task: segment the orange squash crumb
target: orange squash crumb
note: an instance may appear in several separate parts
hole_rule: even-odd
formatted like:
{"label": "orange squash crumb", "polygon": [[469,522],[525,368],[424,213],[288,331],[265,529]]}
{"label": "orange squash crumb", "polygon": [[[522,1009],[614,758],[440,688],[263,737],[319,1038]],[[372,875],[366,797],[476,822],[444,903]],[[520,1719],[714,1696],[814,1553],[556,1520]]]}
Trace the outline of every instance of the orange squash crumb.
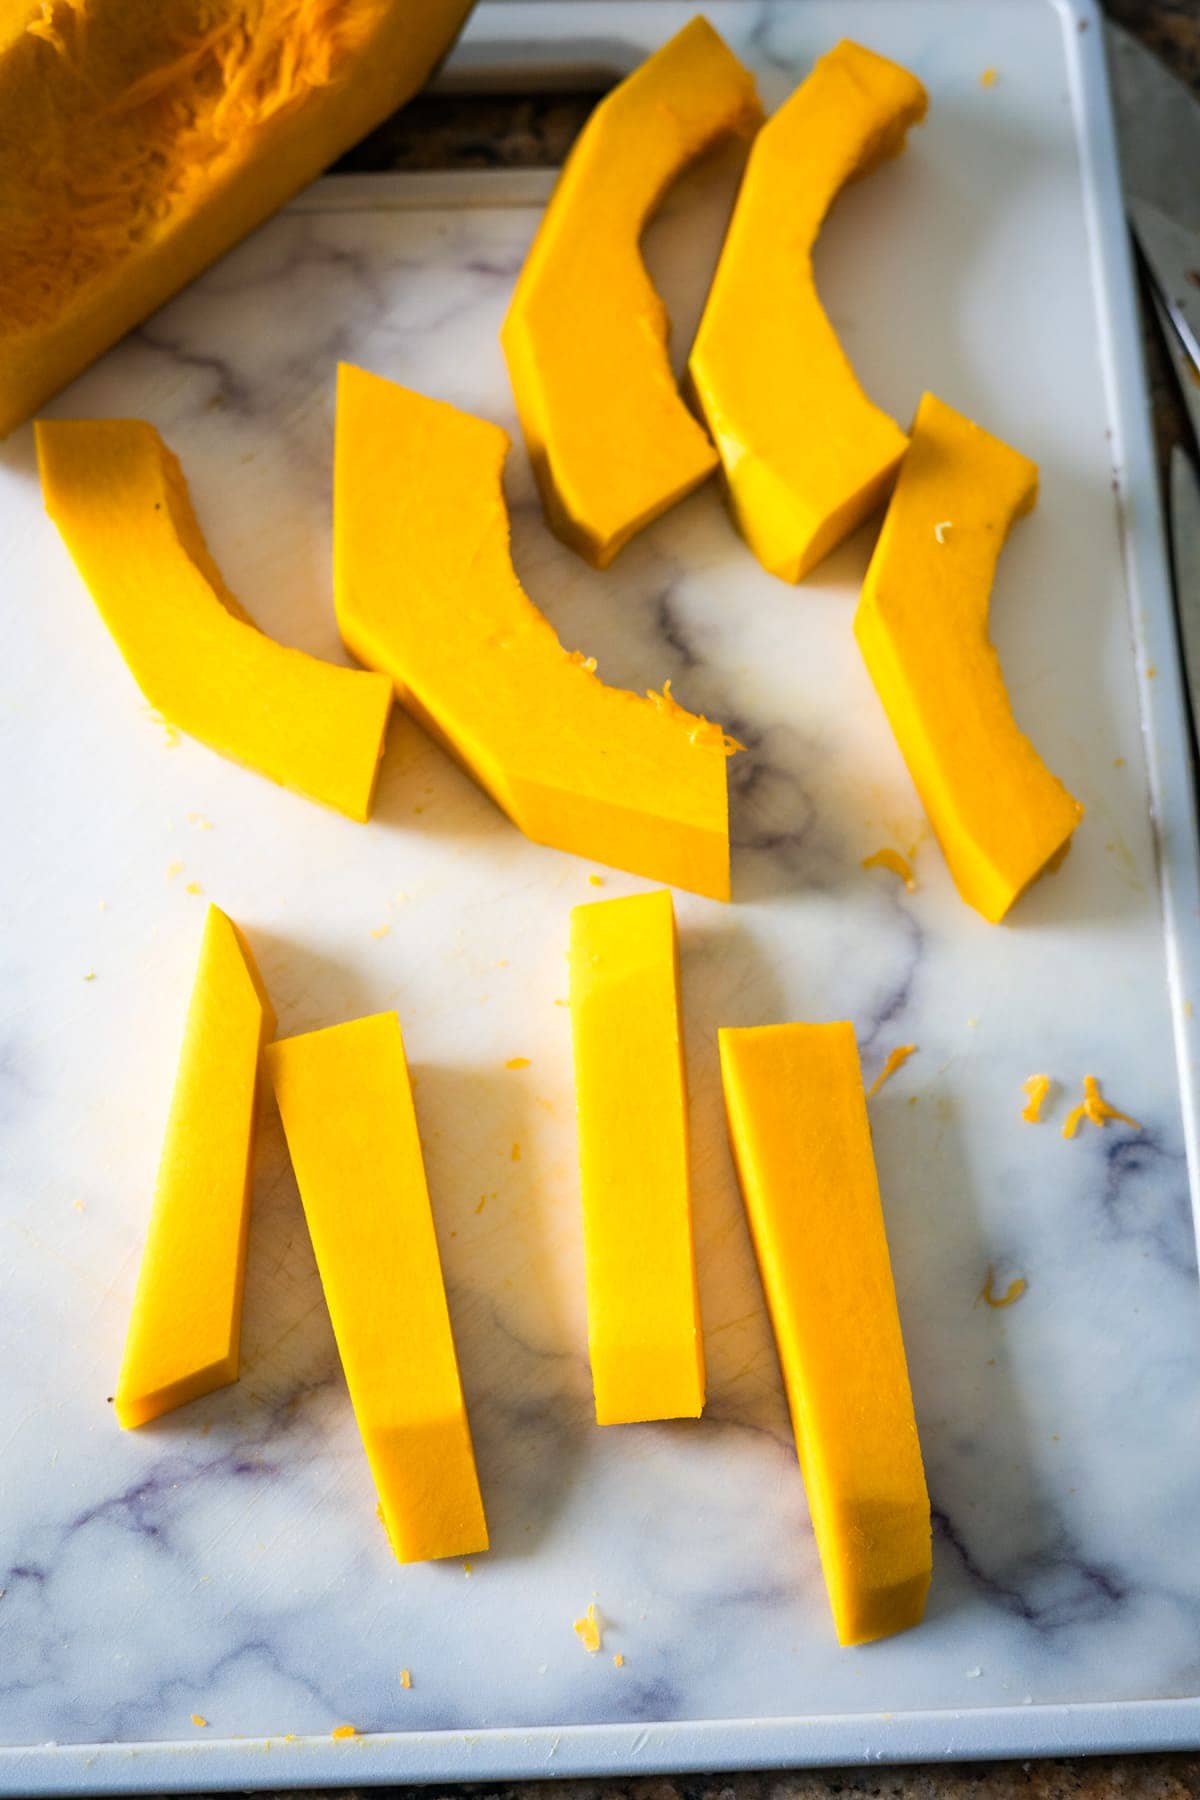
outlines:
{"label": "orange squash crumb", "polygon": [[202,895],[203,889],[200,883],[196,881],[189,881],[186,885],[185,890],[189,895],[196,896]]}
{"label": "orange squash crumb", "polygon": [[410,1670],[405,1668],[400,1671],[400,1684],[403,1689],[408,1690],[412,1688],[412,1679]]}
{"label": "orange squash crumb", "polygon": [[391,924],[386,922],[376,927],[371,929],[370,934],[371,938],[378,941],[386,937],[391,932]]}
{"label": "orange squash crumb", "polygon": [[526,1068],[530,1066],[530,1058],[523,1056],[516,1056],[506,1060],[505,1067],[508,1070],[518,1070]]}
{"label": "orange squash crumb", "polygon": [[622,1653],[618,1652],[613,1655],[613,1663],[615,1668],[619,1669],[623,1667],[625,1663],[625,1659]]}
{"label": "orange squash crumb", "polygon": [[518,1162],[521,1158],[521,1147],[518,1141],[512,1144],[510,1156],[513,1162]]}
{"label": "orange squash crumb", "polygon": [[596,887],[600,887],[604,885],[604,878],[598,874],[592,873],[588,877],[589,884]]}
{"label": "orange squash crumb", "polygon": [[1013,1305],[1026,1293],[1027,1283],[1024,1278],[1017,1278],[1012,1281],[1002,1295],[996,1295],[993,1291],[993,1270],[989,1267],[984,1285],[978,1297],[993,1309],[1001,1309]]}
{"label": "orange squash crumb", "polygon": [[166,872],[166,879],[170,881],[177,877],[182,871],[184,867],[184,863],[182,859],[175,859],[168,866]]}
{"label": "orange squash crumb", "polygon": [[1022,1118],[1029,1123],[1038,1123],[1041,1119],[1041,1111],[1052,1084],[1051,1078],[1044,1074],[1035,1074],[1027,1078],[1022,1084],[1022,1089],[1027,1097],[1027,1103],[1022,1110]]}
{"label": "orange squash crumb", "polygon": [[334,1740],[344,1740],[353,1738],[357,1736],[356,1728],[351,1724],[342,1724],[333,1729],[331,1735]]}
{"label": "orange squash crumb", "polygon": [[883,847],[862,860],[862,868],[867,869],[876,867],[885,868],[899,877],[908,891],[913,892],[917,888],[911,865],[907,858],[897,851],[889,847]]}
{"label": "orange squash crumb", "polygon": [[992,87],[996,84],[998,77],[998,71],[993,67],[987,67],[980,75],[979,80],[980,86],[986,89]]}
{"label": "orange squash crumb", "polygon": [[199,1728],[203,1728],[208,1726],[209,1722],[206,1717],[194,1712],[191,1716],[191,1721],[193,1725]]}
{"label": "orange squash crumb", "polygon": [[890,1078],[905,1064],[909,1057],[917,1051],[918,1046],[914,1044],[897,1046],[889,1053],[883,1068],[867,1092],[867,1098],[875,1096]]}
{"label": "orange squash crumb", "polygon": [[1102,1096],[1097,1078],[1090,1074],[1084,1076],[1084,1098],[1076,1107],[1072,1108],[1064,1122],[1062,1129],[1063,1138],[1074,1138],[1080,1125],[1085,1118],[1102,1129],[1109,1120],[1118,1120],[1137,1132],[1143,1128],[1140,1122],[1109,1104]]}
{"label": "orange squash crumb", "polygon": [[573,1622],[573,1629],[588,1654],[595,1654],[600,1650],[602,1642],[601,1626],[594,1602],[589,1604],[585,1614]]}

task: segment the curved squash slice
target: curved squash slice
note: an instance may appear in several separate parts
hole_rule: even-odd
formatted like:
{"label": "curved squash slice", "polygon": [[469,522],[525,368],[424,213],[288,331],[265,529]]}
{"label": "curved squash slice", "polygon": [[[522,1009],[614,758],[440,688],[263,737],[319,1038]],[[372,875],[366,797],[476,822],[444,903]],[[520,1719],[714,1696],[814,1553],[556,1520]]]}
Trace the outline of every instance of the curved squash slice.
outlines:
{"label": "curved squash slice", "polygon": [[509,441],[501,428],[345,364],[339,373],[335,467],[335,598],[342,637],[359,660],[392,676],[400,699],[531,839],[717,898],[729,898],[726,741],[720,727],[686,712],[667,693],[643,697],[603,686],[582,654],[565,652],[548,622],[526,597],[511,566],[501,472]]}
{"label": "curved squash slice", "polygon": [[988,638],[988,601],[998,555],[1012,521],[1036,502],[1037,466],[928,393],[918,407],[912,438],[865,582],[855,620],[855,636],[962,898],[993,922],[1000,921],[1026,887],[1065,854],[1084,809],[1048,770],[1014,721],[997,654]]}
{"label": "curved squash slice", "polygon": [[7,433],[111,344],[268,215],[417,90],[470,11],[465,0],[193,0],[6,0],[0,12],[0,437]]}
{"label": "curved squash slice", "polygon": [[377,674],[332,665],[271,640],[256,628],[227,589],[203,542],[179,464],[151,425],[135,420],[64,422],[42,420],[35,427],[44,501],[142,693],[166,720],[220,753],[361,822],[368,817],[392,700],[390,685]]}
{"label": "curved squash slice", "polygon": [[275,1030],[275,1018],[248,947],[236,925],[215,906],[209,906],[159,1170],[154,1201],[114,1403],[119,1425],[131,1429],[238,1378],[244,1273],[249,1219],[260,1048]]}
{"label": "curved squash slice", "polygon": [[522,270],[501,335],[522,426],[549,522],[557,534],[596,567],[604,568],[631,536],[705,479],[717,466],[713,448],[679,395],[667,355],[668,320],[639,254],[638,239],[665,191],[687,164],[725,135],[754,129],[761,116],[752,77],[705,20],[698,16],[606,97],[591,116],[570,155]]}
{"label": "curved squash slice", "polygon": [[720,454],[731,508],[741,533],[764,567],[785,580],[797,582],[882,502],[907,443],[902,430],[866,398],[816,294],[811,255],[822,221],[841,188],[902,148],[907,128],[924,116],[928,99],[920,82],[902,68],[847,39],[818,61],[807,79],[765,125],[754,144],[689,364],[690,385]]}

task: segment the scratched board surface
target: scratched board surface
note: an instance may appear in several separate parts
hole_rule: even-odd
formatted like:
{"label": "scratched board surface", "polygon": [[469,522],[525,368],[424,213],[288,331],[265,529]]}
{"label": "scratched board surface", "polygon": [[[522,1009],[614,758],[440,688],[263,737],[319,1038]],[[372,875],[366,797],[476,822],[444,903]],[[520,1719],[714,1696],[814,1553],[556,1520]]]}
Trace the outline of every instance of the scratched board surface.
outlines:
{"label": "scratched board surface", "polygon": [[[817,253],[824,299],[870,391],[903,421],[927,386],[1039,460],[1042,501],[1003,554],[993,615],[1019,718],[1088,811],[1067,863],[994,929],[957,902],[848,629],[873,532],[861,531],[797,591],[764,575],[731,530],[714,485],[672,511],[597,576],[546,532],[519,444],[506,470],[518,571],[561,635],[619,686],[673,688],[749,746],[731,765],[734,905],[679,895],[699,1266],[710,1383],[704,1421],[601,1431],[591,1423],[564,956],[570,907],[646,884],[525,841],[414,724],[397,712],[369,827],[327,813],[165,731],[140,698],[40,507],[29,429],[0,450],[4,824],[0,1533],[0,1785],[232,1785],[548,1767],[663,1766],[1071,1741],[1069,1704],[1131,1702],[1129,1741],[1198,1691],[1200,1333],[1159,859],[1192,851],[1186,819],[1151,834],[1147,764],[1178,740],[1172,653],[1153,648],[1162,617],[1131,597],[1120,534],[1128,509],[1079,86],[1096,75],[1076,15],[1041,4],[777,3],[712,9],[773,105],[842,31],[910,64],[930,86],[932,114],[906,153],[841,200]],[[394,1006],[403,1024],[494,1548],[471,1562],[399,1568],[383,1540],[276,1117],[261,1132],[240,1383],[133,1435],[118,1432],[110,1406],[205,903],[213,899],[247,927],[286,1034]],[[227,257],[55,402],[53,414],[148,416],[182,458],[210,545],[231,586],[268,632],[337,659],[328,574],[334,365],[341,356],[515,427],[496,333],[548,186],[540,176],[329,180]],[[794,1018],[854,1020],[869,1080],[898,1044],[919,1046],[870,1107],[935,1519],[935,1573],[926,1625],[861,1653],[837,1652],[721,1118],[715,1026]],[[681,6],[482,7],[463,54],[632,62],[688,16]],[[720,158],[678,189],[647,250],[686,348],[737,172]],[[1086,1072],[1142,1124],[1060,1133]],[[1036,1070],[1055,1077],[1043,1125],[1023,1124],[1021,1082]],[[884,845],[913,854],[916,892],[862,860]],[[980,1301],[989,1274],[1027,1287],[1006,1310]],[[588,1656],[571,1626],[595,1602],[603,1649]]]}

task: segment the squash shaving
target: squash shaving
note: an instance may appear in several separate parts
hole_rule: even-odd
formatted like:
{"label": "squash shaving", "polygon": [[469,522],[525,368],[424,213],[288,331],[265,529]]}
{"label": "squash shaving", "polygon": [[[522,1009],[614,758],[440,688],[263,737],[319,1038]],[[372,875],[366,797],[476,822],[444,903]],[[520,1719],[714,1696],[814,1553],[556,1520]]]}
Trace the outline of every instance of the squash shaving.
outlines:
{"label": "squash shaving", "polygon": [[1022,1118],[1029,1123],[1041,1123],[1041,1111],[1052,1084],[1051,1078],[1044,1074],[1035,1074],[1026,1079],[1022,1084],[1022,1089],[1027,1097],[1027,1103],[1022,1110]]}
{"label": "squash shaving", "polygon": [[1019,1276],[1011,1282],[1002,1294],[998,1295],[993,1291],[994,1271],[989,1267],[986,1279],[978,1297],[992,1309],[1003,1309],[1015,1304],[1027,1291],[1027,1281]]}
{"label": "squash shaving", "polygon": [[874,1097],[919,1047],[914,1044],[897,1046],[889,1054],[882,1069],[867,1092],[867,1098]]}
{"label": "squash shaving", "polygon": [[602,1643],[602,1631],[595,1604],[589,1603],[585,1614],[573,1622],[573,1630],[579,1638],[585,1650],[590,1654],[595,1654],[600,1650]]}
{"label": "squash shaving", "polygon": [[861,865],[865,870],[877,867],[887,869],[900,879],[908,891],[914,892],[917,886],[910,862],[900,852],[885,846],[864,858]]}
{"label": "squash shaving", "polygon": [[1140,1122],[1112,1106],[1102,1096],[1097,1078],[1092,1075],[1084,1075],[1084,1099],[1068,1113],[1062,1128],[1062,1137],[1070,1139],[1075,1137],[1081,1124],[1086,1119],[1102,1129],[1112,1119],[1126,1124],[1136,1132],[1143,1128]]}

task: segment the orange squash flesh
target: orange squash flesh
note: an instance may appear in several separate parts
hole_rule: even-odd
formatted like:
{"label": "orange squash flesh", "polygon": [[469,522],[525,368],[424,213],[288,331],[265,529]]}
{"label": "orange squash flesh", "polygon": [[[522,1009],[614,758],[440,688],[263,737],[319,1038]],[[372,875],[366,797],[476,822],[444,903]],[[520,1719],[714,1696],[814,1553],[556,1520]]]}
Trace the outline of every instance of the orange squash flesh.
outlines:
{"label": "orange squash flesh", "polygon": [[699,1416],[704,1406],[705,1366],[694,1256],[689,1167],[686,1080],[681,1033],[677,940],[671,894],[660,890],[575,907],[571,914],[570,991],[588,1299],[588,1338],[597,1422],[602,1425]]}
{"label": "orange squash flesh", "polygon": [[1037,466],[929,393],[920,402],[907,455],[864,583],[854,625],[859,646],[961,896],[991,922],[999,922],[1029,885],[1066,853],[1084,808],[1046,767],[1014,719],[998,657],[988,637],[989,597],[998,556],[1012,522],[1035,504],[1038,478]]}
{"label": "orange squash flesh", "polygon": [[721,1030],[719,1046],[730,1137],[780,1359],[813,1525],[839,1641],[843,1646],[863,1643],[906,1629],[922,1619],[931,1573],[930,1509],[917,1433],[853,1026],[839,1022]]}
{"label": "orange squash flesh", "polygon": [[392,1012],[277,1041],[266,1053],[337,1345],[392,1548],[402,1563],[469,1554],[488,1548],[488,1541],[399,1022]]}
{"label": "orange squash flesh", "polygon": [[697,16],[601,101],[571,151],[519,278],[501,336],[524,434],[549,522],[559,536],[599,569],[607,566],[631,536],[706,478],[717,467],[714,449],[679,395],[667,355],[668,320],[639,254],[638,239],[669,185],[690,162],[722,137],[753,130],[761,116],[753,79],[704,18]]}
{"label": "orange squash flesh", "polygon": [[334,508],[335,599],[342,638],[360,661],[391,676],[401,702],[445,745],[530,839],[717,898],[729,898],[726,760],[729,746],[720,727],[685,711],[666,693],[641,696],[603,686],[581,653],[569,654],[517,582],[510,558],[501,471],[509,440],[501,428],[346,364],[339,373]]}
{"label": "orange squash flesh", "polygon": [[119,1425],[131,1429],[237,1379],[246,1248],[249,1220],[260,1048],[275,1029],[275,1018],[250,952],[236,925],[215,906],[209,906],[145,1245],[114,1403]]}
{"label": "orange squash flesh", "polygon": [[920,81],[896,64],[846,39],[817,61],[810,75],[763,127],[755,141],[689,363],[690,385],[720,455],[729,503],[738,527],[764,567],[787,581],[799,581],[883,501],[906,446],[905,433],[866,397],[821,305],[813,276],[812,251],[821,223],[841,188],[902,148],[907,129],[923,117],[928,102]]}
{"label": "orange squash flesh", "polygon": [[199,530],[180,465],[151,425],[138,420],[41,421],[35,427],[44,501],[142,693],[166,720],[221,754],[361,822],[369,813],[392,704],[390,684],[380,675],[333,665],[277,643],[259,631],[226,587]]}
{"label": "orange squash flesh", "polygon": [[0,436],[5,435],[90,362],[321,171],[419,88],[464,21],[469,0],[205,0],[6,0],[0,11]]}

